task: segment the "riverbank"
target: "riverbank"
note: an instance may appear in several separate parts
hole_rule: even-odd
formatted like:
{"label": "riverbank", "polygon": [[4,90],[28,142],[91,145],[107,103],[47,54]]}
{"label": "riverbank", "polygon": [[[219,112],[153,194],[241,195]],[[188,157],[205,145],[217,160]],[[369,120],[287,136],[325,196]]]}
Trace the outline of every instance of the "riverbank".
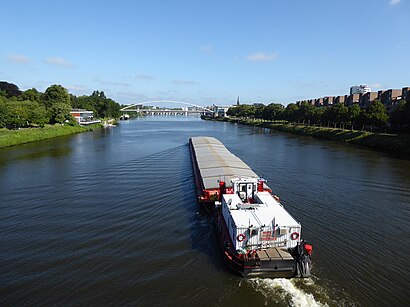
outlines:
{"label": "riverbank", "polygon": [[62,136],[74,134],[84,132],[91,131],[102,127],[101,124],[95,124],[87,126],[53,125],[47,126],[43,128],[29,128],[17,130],[0,129],[0,148],[28,143],[47,139]]}
{"label": "riverbank", "polygon": [[394,152],[404,154],[410,154],[410,135],[387,134],[383,133],[373,133],[364,131],[352,130],[347,130],[335,128],[319,127],[314,126],[294,125],[257,120],[247,119],[235,119],[225,118],[217,120],[228,122],[267,128],[284,132],[315,137],[322,139],[337,141],[347,143],[354,144],[380,150]]}

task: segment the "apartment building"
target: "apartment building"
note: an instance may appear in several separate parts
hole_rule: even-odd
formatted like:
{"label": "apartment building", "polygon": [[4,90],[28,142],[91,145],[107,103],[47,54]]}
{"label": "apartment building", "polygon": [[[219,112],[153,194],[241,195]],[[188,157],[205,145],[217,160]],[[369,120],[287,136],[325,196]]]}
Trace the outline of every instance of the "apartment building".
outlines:
{"label": "apartment building", "polygon": [[405,101],[410,102],[410,87],[405,87],[403,88],[402,89],[402,99],[407,100]]}
{"label": "apartment building", "polygon": [[351,106],[355,104],[359,104],[361,96],[363,95],[361,94],[350,94],[347,98],[345,102],[345,103],[347,106]]}
{"label": "apartment building", "polygon": [[370,88],[366,85],[357,85],[350,88],[350,95],[330,96],[326,96],[323,98],[311,99],[298,101],[296,102],[299,106],[302,102],[306,102],[317,107],[326,106],[330,106],[340,104],[345,104],[346,106],[350,106],[357,104],[363,109],[369,106],[370,103],[376,100],[378,100],[384,104],[388,113],[392,112],[401,100],[405,100],[410,102],[410,87],[404,87],[401,89],[396,89],[380,90],[377,92],[371,92]]}
{"label": "apartment building", "polygon": [[359,106],[363,109],[368,107],[371,102],[377,99],[378,99],[378,92],[368,92],[364,94],[363,94],[360,100]]}
{"label": "apartment building", "polygon": [[334,104],[334,98],[336,97],[332,96],[327,96],[323,98],[323,105],[326,106],[330,106]]}
{"label": "apartment building", "polygon": [[334,105],[340,104],[344,104],[346,99],[347,95],[342,95],[344,96],[335,96],[333,102]]}
{"label": "apartment building", "polygon": [[323,102],[323,98],[318,98],[316,99],[315,100],[315,104],[313,104],[317,107],[320,107],[324,105]]}

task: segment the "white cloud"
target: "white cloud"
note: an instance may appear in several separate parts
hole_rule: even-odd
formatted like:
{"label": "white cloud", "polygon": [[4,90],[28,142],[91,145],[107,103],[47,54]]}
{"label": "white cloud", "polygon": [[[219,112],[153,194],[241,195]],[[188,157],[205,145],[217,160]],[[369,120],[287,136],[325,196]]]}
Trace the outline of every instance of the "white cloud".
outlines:
{"label": "white cloud", "polygon": [[199,48],[202,53],[211,54],[213,51],[213,46],[208,44],[206,45],[199,46],[201,47]]}
{"label": "white cloud", "polygon": [[375,89],[380,89],[384,87],[382,86],[384,85],[377,83],[373,84],[370,84],[369,86],[372,90],[373,91],[377,90]]}
{"label": "white cloud", "polygon": [[74,67],[74,65],[68,61],[60,57],[50,57],[44,60],[48,64],[57,66],[62,67],[68,68],[70,67]]}
{"label": "white cloud", "polygon": [[95,81],[103,85],[105,85],[120,86],[127,87],[131,85],[128,83],[112,81],[108,81],[102,80],[98,78],[96,78]]}
{"label": "white cloud", "polygon": [[80,91],[82,92],[88,90],[88,87],[87,87],[83,85],[70,85],[66,86],[67,90],[72,91]]}
{"label": "white cloud", "polygon": [[277,59],[278,55],[278,53],[277,52],[269,53],[260,52],[256,52],[247,56],[247,60],[252,61],[267,62],[272,61]]}
{"label": "white cloud", "polygon": [[25,56],[20,54],[12,53],[13,54],[9,54],[8,57],[7,56],[9,62],[13,63],[24,64],[28,64],[30,62],[29,58]]}
{"label": "white cloud", "polygon": [[389,4],[392,5],[396,5],[400,3],[402,1],[400,0],[389,0]]}
{"label": "white cloud", "polygon": [[197,85],[198,83],[194,81],[188,80],[183,80],[177,79],[175,80],[174,80],[170,83],[177,85]]}
{"label": "white cloud", "polygon": [[155,77],[150,75],[144,74],[139,74],[135,76],[135,79],[146,80],[151,80],[155,79]]}

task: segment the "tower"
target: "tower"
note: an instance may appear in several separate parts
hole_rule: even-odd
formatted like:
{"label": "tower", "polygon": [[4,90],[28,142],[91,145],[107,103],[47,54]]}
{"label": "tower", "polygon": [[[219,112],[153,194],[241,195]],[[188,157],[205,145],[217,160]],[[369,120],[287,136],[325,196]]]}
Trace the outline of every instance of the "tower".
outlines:
{"label": "tower", "polygon": [[240,105],[239,96],[238,94],[236,105],[239,106]]}

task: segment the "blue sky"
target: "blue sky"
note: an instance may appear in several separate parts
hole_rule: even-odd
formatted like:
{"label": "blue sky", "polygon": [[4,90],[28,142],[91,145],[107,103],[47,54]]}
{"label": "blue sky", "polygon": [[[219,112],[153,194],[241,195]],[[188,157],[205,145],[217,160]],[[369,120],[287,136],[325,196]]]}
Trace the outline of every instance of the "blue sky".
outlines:
{"label": "blue sky", "polygon": [[101,90],[119,103],[128,104],[151,100],[178,100],[204,105],[234,103],[239,94],[242,103],[263,102],[280,102],[285,104],[303,99],[347,94],[351,85],[367,83],[374,90],[410,86],[410,0],[338,0],[234,1],[157,0],[113,1],[44,1],[2,0],[0,4],[0,24],[2,31],[0,50],[0,80],[16,83],[22,90],[34,87],[43,92],[51,84],[60,84],[76,95],[91,94],[93,90]]}

